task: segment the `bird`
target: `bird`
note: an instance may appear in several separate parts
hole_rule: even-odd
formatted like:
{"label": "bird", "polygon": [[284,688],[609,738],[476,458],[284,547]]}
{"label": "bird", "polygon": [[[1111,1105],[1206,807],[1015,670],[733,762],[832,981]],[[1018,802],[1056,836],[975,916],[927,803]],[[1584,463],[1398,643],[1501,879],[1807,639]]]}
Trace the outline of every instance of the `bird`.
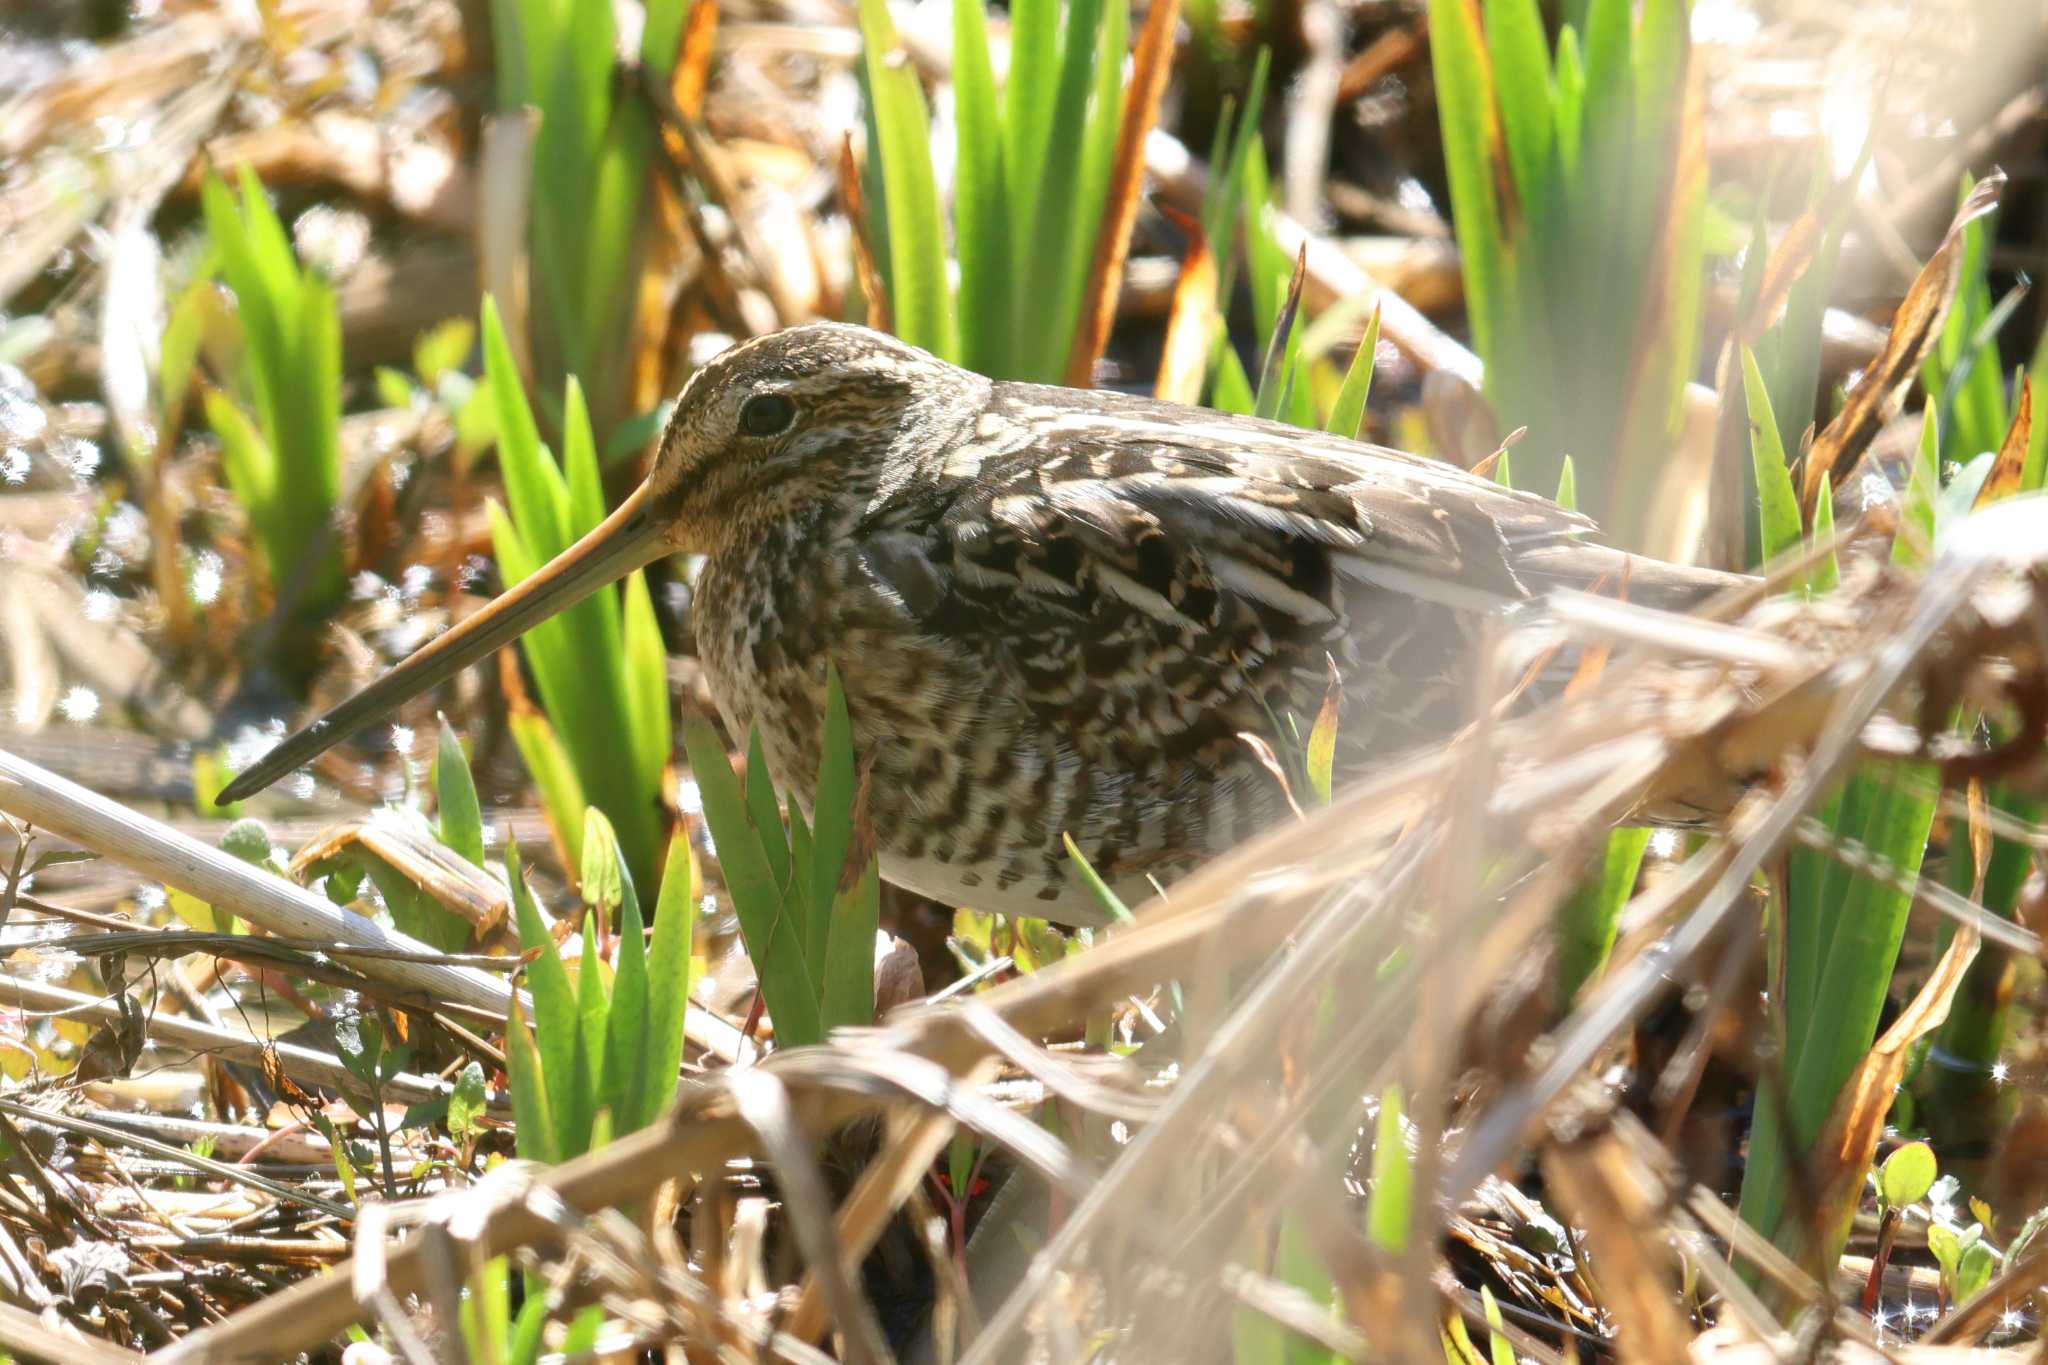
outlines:
{"label": "bird", "polygon": [[1590,520],[1551,501],[1432,458],[1278,423],[1120,393],[991,380],[868,327],[819,321],[731,346],[694,372],[679,395],[644,481],[607,519],[561,555],[269,752],[230,783],[220,800],[243,799],[589,593],[669,554],[703,555],[691,610],[702,674],[732,736],[758,731],[770,776],[808,813],[817,777],[829,665],[843,685],[883,879],[941,902],[1079,926],[1103,923],[1106,910],[1069,855],[1067,840],[1128,904],[1289,816],[1296,805],[1280,755],[1299,752],[1329,696],[1341,700],[1336,765],[1340,780],[1455,732],[1469,711],[1478,632],[1559,588],[1602,590],[1650,605],[1683,609],[1739,578],[1657,561],[1599,544]]}

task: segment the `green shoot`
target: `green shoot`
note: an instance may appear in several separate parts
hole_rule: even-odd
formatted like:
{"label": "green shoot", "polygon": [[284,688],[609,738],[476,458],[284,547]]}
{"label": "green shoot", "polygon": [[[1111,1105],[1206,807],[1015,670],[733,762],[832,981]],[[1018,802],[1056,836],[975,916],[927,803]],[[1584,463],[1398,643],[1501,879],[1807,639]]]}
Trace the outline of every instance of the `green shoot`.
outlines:
{"label": "green shoot", "polygon": [[311,628],[339,602],[344,588],[342,558],[333,523],[339,497],[341,385],[340,328],[333,289],[295,259],[290,240],[252,171],[242,169],[239,197],[211,176],[201,188],[204,216],[221,276],[235,295],[242,342],[238,372],[225,377],[227,389],[206,391],[205,412],[222,445],[224,474],[248,516],[256,547],[279,600],[289,602],[291,616]]}
{"label": "green shoot", "polygon": [[701,716],[685,718],[683,737],[724,878],[780,1044],[798,1046],[822,1041],[833,1028],[872,1022],[874,948],[879,916],[878,866],[858,790],[850,719],[836,670],[828,669],[822,759],[813,805],[815,828],[792,803],[784,819],[756,733],[751,736],[745,784],[736,774],[715,731]]}
{"label": "green shoot", "polygon": [[[552,740],[541,735],[537,716],[514,722],[514,737],[546,800],[549,817],[575,863],[582,864],[583,798],[607,814],[637,882],[654,884],[662,838],[661,785],[671,748],[665,651],[644,577],[636,571],[619,587],[604,588],[528,632],[520,644],[533,673]],[[510,508],[489,507],[494,548],[508,587],[524,579],[602,521],[606,514],[594,441],[579,385],[569,380],[564,401],[564,453],[560,465],[542,443],[495,307],[486,299],[483,316],[485,370],[496,408],[500,460]]]}

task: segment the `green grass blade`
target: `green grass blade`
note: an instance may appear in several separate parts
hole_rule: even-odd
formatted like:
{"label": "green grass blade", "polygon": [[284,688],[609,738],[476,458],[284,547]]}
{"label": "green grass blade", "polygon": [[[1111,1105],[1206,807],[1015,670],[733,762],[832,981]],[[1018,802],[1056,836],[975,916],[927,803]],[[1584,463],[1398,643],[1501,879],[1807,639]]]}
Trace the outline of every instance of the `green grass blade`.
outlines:
{"label": "green grass blade", "polygon": [[575,1125],[569,1121],[577,1039],[577,995],[553,938],[526,883],[517,844],[507,847],[506,867],[515,921],[523,951],[534,954],[524,973],[533,1007],[533,1029],[541,1073],[546,1077],[550,1090],[549,1121],[554,1150],[564,1158],[573,1151],[566,1138]]}
{"label": "green grass blade", "polygon": [[[1128,37],[1129,0],[1105,0],[1092,47],[1092,86],[1081,144],[1079,190],[1059,325],[1052,334],[1052,343],[1071,353],[1073,335],[1079,328],[1085,293],[1110,192],[1109,187],[1121,120]],[[1069,354],[1063,352],[1056,360],[1062,379]]]}
{"label": "green grass blade", "polygon": [[1004,162],[1011,192],[1021,198],[1042,183],[1059,77],[1059,38],[1060,0],[1016,0],[1010,7],[1010,67],[1004,95]]}
{"label": "green grass blade", "polygon": [[[1071,162],[1048,152],[1040,164],[1044,173],[1035,181],[1019,178],[1011,182],[1020,199],[1032,203],[1030,250],[1019,260],[1017,316],[1024,326],[1026,342],[1017,364],[1018,377],[1038,382],[1056,382],[1062,377],[1071,339],[1065,303],[1076,271],[1077,237],[1083,190],[1080,170]],[[1085,143],[1087,106],[1091,92],[1097,30],[1101,21],[1103,0],[1069,0],[1049,130],[1050,149],[1081,149]]]}
{"label": "green grass blade", "polygon": [[534,781],[551,826],[561,841],[565,856],[572,865],[581,865],[583,813],[588,807],[572,763],[550,724],[537,712],[514,713],[507,722],[526,769]]}
{"label": "green grass blade", "polygon": [[805,960],[802,943],[764,849],[769,831],[756,831],[746,799],[716,734],[701,716],[691,715],[684,718],[682,736],[702,801],[705,818],[717,846],[720,867],[768,1008],[775,1020],[778,1039],[791,1046],[819,1040],[822,1036],[814,976]]}
{"label": "green grass blade", "polygon": [[565,1156],[557,1142],[546,1070],[519,1001],[515,997],[508,1012],[505,1046],[510,1097],[515,1121],[515,1142],[517,1155],[526,1160],[555,1164]]}
{"label": "green grass blade", "polygon": [[644,572],[636,571],[623,580],[621,590],[623,682],[626,690],[629,752],[636,765],[635,783],[641,789],[658,793],[672,754],[673,740],[667,670],[667,653]]}
{"label": "green grass blade", "polygon": [[480,804],[465,755],[453,728],[442,718],[434,776],[437,797],[438,833],[441,843],[479,867],[484,865],[483,825]]}
{"label": "green grass blade", "polygon": [[655,1120],[674,1098],[684,1046],[685,1017],[692,986],[692,947],[701,888],[696,860],[686,835],[679,831],[670,843],[656,911],[648,965],[650,988],[645,1044],[648,1055],[634,1114],[637,1127]]}
{"label": "green grass blade", "polygon": [[1585,77],[1578,32],[1568,25],[1560,32],[1555,59],[1555,126],[1553,150],[1558,165],[1557,180],[1562,186],[1576,181],[1583,138],[1582,120],[1585,92]]}
{"label": "green grass blade", "polygon": [[1214,252],[1218,267],[1217,298],[1227,302],[1233,295],[1237,254],[1228,248],[1233,238],[1233,224],[1245,199],[1245,176],[1258,142],[1259,127],[1270,64],[1270,50],[1262,45],[1255,59],[1243,107],[1225,139],[1225,125],[1218,124],[1218,144],[1228,148],[1221,173],[1212,177],[1202,204],[1201,218],[1204,236]]}
{"label": "green grass blade", "polygon": [[[662,830],[657,785],[668,755],[665,728],[652,719],[650,642],[643,621],[631,655],[641,679],[629,685],[618,590],[605,588],[532,628],[521,642],[547,714],[575,768],[580,787],[612,822],[637,879],[652,884]],[[603,516],[594,441],[585,409],[573,384],[564,406],[566,475],[542,445],[496,310],[486,303],[483,326],[485,367],[499,426],[499,457],[511,505],[509,522],[493,517],[494,544],[508,587],[525,578]]]}
{"label": "green grass blade", "polygon": [[607,513],[600,470],[587,406],[581,385],[573,374],[566,382],[563,412],[563,450],[561,466],[564,477],[566,528],[569,538],[579,536],[598,525]]}
{"label": "green grass blade", "polygon": [[1501,127],[1517,196],[1525,210],[1538,209],[1550,203],[1555,120],[1550,57],[1545,39],[1543,21],[1536,0],[1493,0],[1485,6],[1485,27]]}
{"label": "green grass blade", "polygon": [[601,913],[594,907],[584,916],[576,979],[577,1030],[572,1068],[576,1089],[575,1106],[570,1112],[564,1151],[580,1154],[598,1145],[599,1114],[608,1094],[606,1028],[610,999],[596,934]]}
{"label": "green grass blade", "polygon": [[821,973],[826,969],[825,950],[830,934],[839,886],[855,833],[856,768],[849,714],[837,668],[828,663],[826,704],[823,721],[820,768],[815,789],[809,883],[811,902],[806,908],[807,933],[813,964]]}
{"label": "green grass blade", "polygon": [[1381,319],[1381,309],[1376,303],[1364,334],[1348,368],[1326,428],[1330,432],[1352,439],[1362,438],[1374,369]]}
{"label": "green grass blade", "polygon": [[[646,1122],[645,1097],[648,1087],[647,1068],[653,1063],[649,1048],[655,1041],[650,1031],[651,991],[644,923],[636,895],[629,892],[621,899],[610,1007],[606,1021],[604,1102],[613,1114],[615,1135],[635,1130]],[[613,858],[620,857],[614,844]]]}
{"label": "green grass blade", "polygon": [[1581,886],[1560,910],[1557,935],[1557,977],[1559,1006],[1565,1009],[1606,961],[1614,942],[1622,910],[1632,894],[1651,833],[1647,828],[1625,828],[1612,831],[1607,839],[1598,875]]}
{"label": "green grass blade", "polygon": [[640,52],[641,64],[666,81],[671,76],[680,55],[682,35],[690,12],[689,0],[649,0],[646,6]]}
{"label": "green grass blade", "polygon": [[283,571],[283,533],[274,518],[275,492],[279,479],[276,458],[261,433],[236,404],[220,391],[208,390],[203,399],[207,419],[221,443],[224,476],[248,512],[252,528],[275,575]]}
{"label": "green grass blade", "polygon": [[1250,416],[1254,412],[1256,401],[1250,382],[1235,351],[1228,345],[1228,338],[1219,332],[1216,343],[1216,359],[1213,366],[1212,389],[1208,405],[1220,411]]}
{"label": "green grass blade", "polygon": [[1134,917],[1123,901],[1094,868],[1075,843],[1070,833],[1062,833],[1062,839],[1070,863],[1084,887],[1112,921],[1118,923],[1129,923]]}
{"label": "green grass blade", "polygon": [[958,327],[961,362],[969,368],[988,375],[1009,375],[1009,350],[1013,329],[1013,269],[1009,196],[1004,163],[1003,118],[991,67],[983,7],[979,0],[953,0],[954,91],[957,138],[957,162],[954,192],[955,239],[959,263]]}
{"label": "green grass blade", "polygon": [[835,896],[828,918],[829,933],[823,961],[824,978],[821,1005],[821,1027],[828,1032],[839,1027],[868,1025],[874,1021],[874,969],[876,938],[879,922],[879,882],[877,861],[871,856],[846,890]]}
{"label": "green grass blade", "polygon": [[1763,555],[1768,562],[1801,549],[1804,529],[1769,392],[1752,349],[1744,345],[1741,355],[1753,467],[1758,493]]}
{"label": "green grass blade", "polygon": [[1502,308],[1504,240],[1494,172],[1494,151],[1500,140],[1488,55],[1483,42],[1477,0],[1436,0],[1431,6],[1431,52],[1446,169],[1462,261],[1468,316],[1476,350],[1485,358],[1495,356]]}
{"label": "green grass blade", "polygon": [[895,332],[903,339],[949,359],[956,355],[944,233],[929,150],[929,117],[914,67],[902,57],[884,0],[860,0],[859,10],[869,94],[878,136],[887,222]]}
{"label": "green grass blade", "polygon": [[1901,500],[1898,531],[1892,545],[1891,562],[1902,567],[1923,567],[1931,557],[1936,535],[1938,505],[1940,497],[1939,460],[1939,424],[1932,406],[1924,410],[1917,456],[1910,468],[1907,485]]}
{"label": "green grass blade", "polygon": [[551,558],[568,546],[567,490],[546,451],[524,394],[523,384],[494,301],[487,297],[483,302],[482,323],[485,379],[492,389],[500,465],[505,478],[511,515],[533,552],[542,559]]}
{"label": "green grass blade", "polygon": [[[755,728],[749,733],[745,780],[745,794],[748,816],[758,837],[779,894],[786,896],[794,883],[790,844],[780,837],[783,823],[783,813],[767,764],[759,729]],[[792,822],[801,817],[792,815]]]}
{"label": "green grass blade", "polygon": [[1371,1164],[1372,1186],[1368,1199],[1366,1220],[1368,1237],[1384,1251],[1398,1255],[1406,1248],[1411,1221],[1413,1163],[1406,1145],[1402,1122],[1403,1096],[1400,1086],[1390,1084],[1382,1094],[1375,1129],[1375,1140]]}
{"label": "green grass blade", "polygon": [[1816,501],[1814,523],[1814,544],[1830,546],[1825,556],[1808,575],[1807,589],[1810,595],[1818,596],[1831,591],[1839,584],[1840,572],[1838,559],[1833,544],[1835,533],[1831,481],[1830,474],[1823,472]]}

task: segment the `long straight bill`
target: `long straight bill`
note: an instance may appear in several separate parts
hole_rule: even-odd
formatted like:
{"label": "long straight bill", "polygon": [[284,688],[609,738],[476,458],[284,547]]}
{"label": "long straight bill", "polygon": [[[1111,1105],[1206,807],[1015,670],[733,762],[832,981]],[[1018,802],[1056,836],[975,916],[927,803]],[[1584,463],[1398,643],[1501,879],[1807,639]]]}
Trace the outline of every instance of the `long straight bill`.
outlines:
{"label": "long straight bill", "polygon": [[216,800],[229,803],[251,796],[412,699],[519,637],[525,631],[667,553],[664,528],[645,484],[601,524],[519,584],[400,662],[375,682],[287,738],[223,789]]}

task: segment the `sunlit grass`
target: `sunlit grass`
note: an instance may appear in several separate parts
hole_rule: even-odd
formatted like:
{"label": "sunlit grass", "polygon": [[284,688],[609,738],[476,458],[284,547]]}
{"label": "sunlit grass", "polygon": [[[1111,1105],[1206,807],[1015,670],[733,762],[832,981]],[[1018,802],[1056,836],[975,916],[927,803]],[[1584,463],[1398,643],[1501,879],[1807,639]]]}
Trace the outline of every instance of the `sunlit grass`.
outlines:
{"label": "sunlit grass", "polygon": [[1567,24],[1552,53],[1537,0],[1436,0],[1430,5],[1433,66],[1472,337],[1486,368],[1486,392],[1504,431],[1526,426],[1530,434],[1519,454],[1531,486],[1549,486],[1566,454],[1577,457],[1586,509],[1622,544],[1641,543],[1651,485],[1679,428],[1685,386],[1696,364],[1701,300],[1706,169],[1683,0],[1590,0],[1582,28]]}
{"label": "sunlit grass", "polygon": [[[203,400],[207,417],[222,445],[224,476],[246,514],[272,593],[295,620],[322,621],[340,600],[344,588],[342,552],[334,524],[340,479],[341,354],[340,327],[333,288],[301,264],[258,179],[244,167],[237,192],[209,176],[201,195],[213,263],[235,297],[240,346]],[[174,349],[188,351],[189,337]]]}
{"label": "sunlit grass", "polygon": [[[634,876],[653,885],[666,826],[661,783],[672,749],[666,653],[643,573],[635,571],[619,587],[607,587],[535,627],[522,638],[521,647],[534,675],[544,716],[517,717],[513,734],[545,800],[550,819],[572,859],[581,863],[584,801],[606,813]],[[593,434],[578,382],[567,381],[563,405],[564,450],[559,464],[542,441],[495,307],[486,300],[483,317],[485,375],[495,402],[499,462],[505,477],[507,507],[489,507],[494,548],[507,586],[520,582],[601,522],[606,513]]]}

